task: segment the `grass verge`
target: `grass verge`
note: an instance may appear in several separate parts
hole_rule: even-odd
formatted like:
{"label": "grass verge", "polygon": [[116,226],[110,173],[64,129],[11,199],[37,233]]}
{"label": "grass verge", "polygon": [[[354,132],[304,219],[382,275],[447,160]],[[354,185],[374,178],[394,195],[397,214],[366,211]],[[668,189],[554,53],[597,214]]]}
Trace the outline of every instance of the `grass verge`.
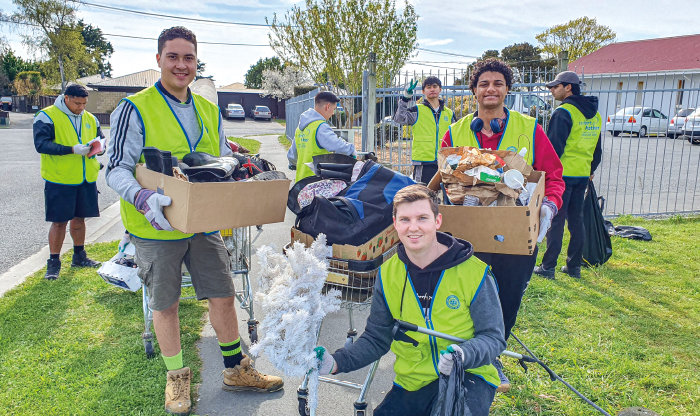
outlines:
{"label": "grass verge", "polygon": [[289,139],[285,136],[287,135],[281,135],[277,137],[279,142],[285,149],[289,149],[291,147],[291,143]]}
{"label": "grass verge", "polygon": [[[30,277],[21,285],[5,294],[0,301],[0,415],[164,415],[163,404],[166,369],[160,357],[149,359],[145,357],[141,336],[143,329],[142,296],[140,291],[133,293],[108,285],[96,273],[95,269],[70,269],[70,255],[64,255],[60,279],[51,282],[43,279],[43,270]],[[205,305],[192,300],[181,301],[180,313],[184,362],[193,369],[195,383],[200,381],[200,362],[195,345],[200,336]],[[87,249],[91,257],[101,261],[109,260],[116,251],[116,242],[93,245]]]}
{"label": "grass verge", "polygon": [[274,119],[274,121],[286,127],[286,120],[284,119]]}
{"label": "grass verge", "polygon": [[231,136],[226,138],[240,144],[249,150],[251,154],[255,154],[259,153],[259,151],[261,144],[260,142],[254,139],[250,139],[238,137]]}
{"label": "grass verge", "polygon": [[[553,282],[534,275],[526,292],[514,332],[537,355],[565,380],[608,412],[614,415],[624,408],[640,405],[663,415],[697,415],[700,379],[697,336],[700,322],[700,264],[697,259],[700,248],[700,217],[647,220],[622,216],[613,222],[617,225],[636,225],[648,228],[654,241],[646,242],[613,237],[613,256],[606,264],[596,269],[584,269],[580,281],[559,272]],[[514,360],[506,358],[504,363],[513,388],[508,394],[497,394],[491,415],[589,415],[598,413],[559,382],[552,382],[541,367],[532,364],[526,375]],[[511,338],[508,349],[524,352]],[[558,268],[565,264],[565,252],[559,258]],[[546,246],[540,245],[540,260]]]}

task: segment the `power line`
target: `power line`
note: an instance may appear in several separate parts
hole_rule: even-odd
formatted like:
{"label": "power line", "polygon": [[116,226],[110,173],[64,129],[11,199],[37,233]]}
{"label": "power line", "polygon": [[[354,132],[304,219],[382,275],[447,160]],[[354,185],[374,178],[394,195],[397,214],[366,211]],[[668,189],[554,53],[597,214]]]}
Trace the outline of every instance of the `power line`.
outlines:
{"label": "power line", "polygon": [[195,18],[148,12],[111,6],[88,2],[77,0],[69,0],[69,1],[92,7],[115,11],[140,15],[155,17],[163,17],[172,19],[205,23],[210,23],[230,25],[234,25],[258,27],[269,27],[273,26],[268,24],[254,23],[236,22],[216,20]]}
{"label": "power line", "polygon": [[[218,45],[227,46],[239,46],[262,47],[269,47],[269,44],[257,44],[239,43],[217,42],[198,41],[197,43],[200,44]],[[158,38],[129,35],[118,34],[104,33],[103,31],[102,35],[106,36],[126,38],[148,40],[158,40]],[[39,25],[7,18],[0,17],[0,22],[10,23],[36,27],[40,27]],[[64,28],[63,30],[79,31],[78,29]]]}
{"label": "power line", "polygon": [[479,59],[480,57],[468,55],[460,54],[449,52],[434,50],[423,48],[417,47],[416,50],[427,52],[440,54],[452,56],[463,57],[470,58]]}

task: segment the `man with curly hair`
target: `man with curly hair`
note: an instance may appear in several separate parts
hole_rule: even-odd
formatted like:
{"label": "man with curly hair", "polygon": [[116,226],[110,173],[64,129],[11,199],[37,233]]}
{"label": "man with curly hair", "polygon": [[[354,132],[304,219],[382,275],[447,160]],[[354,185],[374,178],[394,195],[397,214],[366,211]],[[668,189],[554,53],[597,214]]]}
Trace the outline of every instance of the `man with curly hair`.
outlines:
{"label": "man with curly hair", "polygon": [[[461,146],[469,146],[488,149],[508,150],[516,152],[526,148],[525,161],[536,170],[545,172],[545,196],[540,212],[540,231],[538,242],[542,241],[552,221],[562,203],[562,197],[565,187],[562,177],[562,163],[542,128],[535,119],[515,111],[511,112],[504,106],[505,99],[512,85],[513,75],[511,68],[501,60],[491,58],[483,61],[477,62],[470,78],[470,88],[478,102],[478,111],[468,115],[451,126],[443,138],[442,147]],[[507,340],[515,323],[522,298],[532,275],[537,256],[537,247],[532,255],[517,255],[477,252],[476,256],[493,267],[493,273],[498,285],[505,329],[505,336]],[[502,382],[497,390],[504,393],[510,389],[510,383],[503,373],[500,361],[496,360],[495,364]]]}

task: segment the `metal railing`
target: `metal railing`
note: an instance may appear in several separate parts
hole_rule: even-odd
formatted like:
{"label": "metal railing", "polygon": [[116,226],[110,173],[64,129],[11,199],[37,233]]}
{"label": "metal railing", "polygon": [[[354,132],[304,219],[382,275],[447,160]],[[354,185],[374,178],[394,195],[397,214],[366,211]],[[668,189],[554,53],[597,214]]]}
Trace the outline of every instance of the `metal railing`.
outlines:
{"label": "metal railing", "polygon": [[[603,159],[595,174],[594,181],[599,195],[607,199],[603,214],[607,216],[629,215],[662,215],[700,212],[700,188],[698,184],[700,165],[700,146],[694,145],[691,137],[684,135],[685,129],[676,130],[679,122],[669,123],[681,109],[700,109],[700,70],[656,73],[590,75],[579,69],[579,75],[584,83],[582,94],[598,96],[599,110],[603,120],[602,141]],[[476,110],[476,101],[468,87],[469,70],[455,70],[402,73],[391,79],[377,79],[375,114],[371,137],[363,143],[374,143],[374,149],[379,159],[396,170],[406,173],[411,173],[411,126],[399,125],[392,120],[400,96],[411,79],[420,81],[431,75],[439,77],[443,85],[441,97],[458,119]],[[554,101],[545,84],[555,78],[556,70],[549,68],[514,68],[514,84],[506,103],[512,111],[518,111],[536,117],[546,131],[552,113],[560,103]],[[349,119],[342,126],[335,120],[335,128],[355,129],[358,135],[361,124],[362,94],[341,94],[340,98]],[[287,136],[292,140],[298,121],[298,114],[312,106],[316,91],[287,101]],[[629,107],[642,107],[634,123],[628,123],[615,114]],[[700,143],[700,110],[694,138]],[[362,141],[355,136],[356,147],[360,150]],[[416,92],[416,99],[421,97],[420,84]]]}

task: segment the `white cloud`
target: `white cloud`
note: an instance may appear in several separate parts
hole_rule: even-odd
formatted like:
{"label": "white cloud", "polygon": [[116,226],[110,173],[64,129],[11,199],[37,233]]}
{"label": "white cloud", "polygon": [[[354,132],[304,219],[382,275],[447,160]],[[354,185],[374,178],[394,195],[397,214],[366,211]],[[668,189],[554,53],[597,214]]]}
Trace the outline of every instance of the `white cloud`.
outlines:
{"label": "white cloud", "polygon": [[453,42],[454,40],[450,38],[440,39],[425,38],[423,39],[418,39],[418,44],[425,47],[432,46],[440,46],[447,45]]}

